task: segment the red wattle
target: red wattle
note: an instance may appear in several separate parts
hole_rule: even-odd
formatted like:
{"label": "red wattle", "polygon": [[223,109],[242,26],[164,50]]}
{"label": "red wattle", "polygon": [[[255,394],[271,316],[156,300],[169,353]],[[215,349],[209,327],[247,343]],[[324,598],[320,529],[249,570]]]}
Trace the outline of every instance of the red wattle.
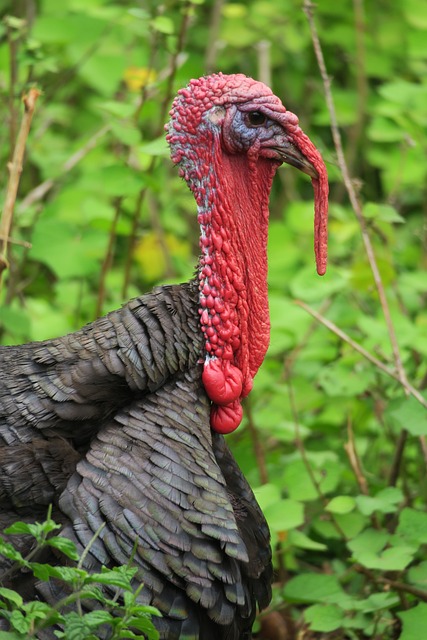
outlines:
{"label": "red wattle", "polygon": [[223,360],[219,359],[210,360],[205,364],[202,376],[202,380],[206,391],[210,399],[217,405],[228,405],[236,400],[241,396],[242,390],[243,376],[241,371],[228,360]]}
{"label": "red wattle", "polygon": [[215,431],[222,434],[227,434],[233,432],[239,425],[242,419],[243,412],[239,399],[226,406],[219,406],[213,405],[211,409],[211,414],[210,418],[211,428]]}

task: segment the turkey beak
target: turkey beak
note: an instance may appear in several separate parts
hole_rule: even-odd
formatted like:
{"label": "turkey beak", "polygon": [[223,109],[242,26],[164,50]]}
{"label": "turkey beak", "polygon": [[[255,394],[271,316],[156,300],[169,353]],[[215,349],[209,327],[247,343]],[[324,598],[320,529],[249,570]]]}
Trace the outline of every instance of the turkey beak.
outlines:
{"label": "turkey beak", "polygon": [[308,175],[312,178],[317,179],[319,178],[318,172],[313,165],[293,143],[286,137],[280,146],[275,147],[280,159],[285,163],[293,166]]}

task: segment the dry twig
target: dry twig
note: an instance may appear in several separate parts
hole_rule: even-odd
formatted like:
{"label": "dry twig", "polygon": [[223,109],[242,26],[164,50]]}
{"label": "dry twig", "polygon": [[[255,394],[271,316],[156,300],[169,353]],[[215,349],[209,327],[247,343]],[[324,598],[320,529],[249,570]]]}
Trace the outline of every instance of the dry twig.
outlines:
{"label": "dry twig", "polygon": [[362,471],[359,457],[357,452],[351,420],[348,417],[347,426],[348,441],[343,445],[346,452],[360,489],[363,494],[367,496],[369,495],[369,490],[367,481]]}
{"label": "dry twig", "polygon": [[9,178],[7,187],[4,207],[0,227],[0,287],[3,271],[9,267],[8,260],[8,249],[10,233],[12,225],[14,208],[23,166],[23,161],[26,143],[30,129],[31,123],[37,100],[41,92],[36,88],[32,88],[23,98],[24,107],[25,109],[17,139],[13,155],[12,160],[8,165],[9,173]]}

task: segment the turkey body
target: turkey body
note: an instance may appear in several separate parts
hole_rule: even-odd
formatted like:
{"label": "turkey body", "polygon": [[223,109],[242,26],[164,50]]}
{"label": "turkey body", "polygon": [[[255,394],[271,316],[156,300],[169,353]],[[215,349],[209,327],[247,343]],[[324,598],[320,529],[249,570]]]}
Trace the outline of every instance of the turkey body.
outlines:
{"label": "turkey body", "polygon": [[[139,599],[158,608],[163,616],[154,620],[161,638],[168,640],[249,640],[257,608],[267,607],[271,597],[272,562],[268,527],[251,490],[222,437],[237,428],[242,418],[241,400],[248,395],[269,345],[267,266],[268,200],[275,171],[285,161],[311,176],[315,195],[315,249],[318,272],[323,274],[326,266],[327,173],[320,155],[298,125],[297,119],[266,86],[242,75],[216,74],[195,80],[179,92],[173,104],[167,137],[173,160],[194,195],[200,227],[200,257],[195,280],[185,284],[160,287],[70,335],[48,341],[0,349],[0,525],[4,527],[19,519],[43,518],[52,503],[54,519],[63,525],[61,535],[75,541],[87,570],[126,564],[131,557],[138,570],[135,583],[144,583]],[[34,584],[29,574],[16,574],[6,561],[0,561],[3,583],[33,598],[35,593],[52,603],[61,598],[61,584]],[[26,539],[18,540],[25,554]]]}
{"label": "turkey body", "polygon": [[[65,526],[61,534],[73,540],[82,551],[101,525],[105,525],[87,556],[86,567],[91,569],[128,563],[136,538],[138,542],[134,561],[139,570],[138,579],[144,583],[141,600],[159,607],[164,617],[155,620],[162,638],[249,638],[257,601],[264,607],[269,601],[272,570],[268,528],[251,490],[230,453],[222,435],[210,430],[210,402],[201,383],[202,334],[197,329],[198,284],[192,283],[158,288],[70,335],[45,342],[0,348],[2,375],[0,382],[0,521],[2,529],[18,519],[45,517],[49,503],[55,504],[54,517]],[[37,591],[37,584],[31,585],[24,581],[26,596]],[[59,598],[38,585],[46,601]],[[7,585],[16,588],[21,579],[15,573]]]}

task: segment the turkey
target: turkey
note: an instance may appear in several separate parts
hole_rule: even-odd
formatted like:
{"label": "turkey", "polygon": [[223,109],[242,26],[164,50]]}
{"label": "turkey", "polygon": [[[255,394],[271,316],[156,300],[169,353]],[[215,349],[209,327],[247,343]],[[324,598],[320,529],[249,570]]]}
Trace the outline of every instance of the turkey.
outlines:
{"label": "turkey", "polygon": [[[84,561],[88,570],[128,563],[136,542],[135,563],[138,581],[143,583],[140,600],[158,607],[163,616],[154,620],[162,639],[249,639],[256,611],[270,604],[272,569],[268,527],[251,490],[226,445],[223,435],[236,429],[242,418],[241,400],[251,391],[253,379],[265,356],[269,341],[266,251],[269,195],[274,174],[283,161],[311,176],[315,198],[315,253],[319,275],[326,270],[328,181],[325,167],[319,152],[298,126],[298,118],[287,110],[268,87],[241,74],[225,75],[220,73],[194,80],[177,94],[166,133],[173,160],[195,197],[200,227],[200,256],[196,277],[188,283],[159,287],[71,334],[57,339],[0,348],[0,529],[19,519],[45,517],[48,505],[53,503],[53,517],[64,526],[60,534],[72,539],[81,552],[104,524]],[[28,575],[9,574],[3,583],[53,601],[56,594],[44,584],[31,584]],[[8,566],[0,559],[0,573]]]}

